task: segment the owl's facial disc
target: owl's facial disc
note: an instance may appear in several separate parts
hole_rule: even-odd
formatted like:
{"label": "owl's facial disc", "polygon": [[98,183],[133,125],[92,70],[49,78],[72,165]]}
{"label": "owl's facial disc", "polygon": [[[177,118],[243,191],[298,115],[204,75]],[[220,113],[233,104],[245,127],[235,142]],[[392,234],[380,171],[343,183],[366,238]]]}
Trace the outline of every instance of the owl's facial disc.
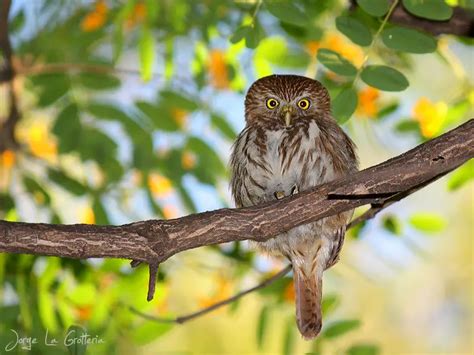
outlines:
{"label": "owl's facial disc", "polygon": [[296,112],[294,106],[290,104],[285,104],[287,105],[283,105],[280,111],[280,117],[284,120],[285,124],[287,127],[291,125],[291,122],[293,117]]}

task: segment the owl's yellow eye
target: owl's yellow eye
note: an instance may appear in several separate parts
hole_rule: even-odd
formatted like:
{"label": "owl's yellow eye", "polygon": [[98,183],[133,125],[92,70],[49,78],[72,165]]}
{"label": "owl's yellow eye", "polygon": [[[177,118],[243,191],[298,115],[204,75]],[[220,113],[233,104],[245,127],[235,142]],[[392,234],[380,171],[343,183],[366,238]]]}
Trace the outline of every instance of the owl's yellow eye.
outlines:
{"label": "owl's yellow eye", "polygon": [[267,108],[272,109],[276,108],[279,104],[280,103],[276,100],[272,98],[268,99],[267,98],[266,104]]}
{"label": "owl's yellow eye", "polygon": [[297,104],[299,108],[303,110],[307,110],[310,106],[310,101],[307,99],[303,99],[301,100],[297,103]]}

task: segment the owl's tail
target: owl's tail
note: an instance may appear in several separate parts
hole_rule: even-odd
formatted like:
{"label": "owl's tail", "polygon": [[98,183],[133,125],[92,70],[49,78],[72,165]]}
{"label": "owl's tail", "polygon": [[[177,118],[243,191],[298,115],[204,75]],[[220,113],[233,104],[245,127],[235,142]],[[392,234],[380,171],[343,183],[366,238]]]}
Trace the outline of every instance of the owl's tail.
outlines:
{"label": "owl's tail", "polygon": [[321,303],[322,293],[322,273],[313,272],[308,274],[302,266],[297,266],[293,263],[293,273],[296,301],[296,311],[297,325],[300,332],[305,340],[309,340],[315,338],[320,332],[322,325]]}

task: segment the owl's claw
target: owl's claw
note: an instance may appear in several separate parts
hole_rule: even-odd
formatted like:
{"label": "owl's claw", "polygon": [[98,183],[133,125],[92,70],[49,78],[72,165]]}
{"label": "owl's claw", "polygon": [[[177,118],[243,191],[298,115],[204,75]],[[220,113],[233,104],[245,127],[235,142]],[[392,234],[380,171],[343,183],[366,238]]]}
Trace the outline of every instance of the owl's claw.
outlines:
{"label": "owl's claw", "polygon": [[274,194],[275,198],[278,200],[282,199],[286,196],[285,195],[284,191],[276,191]]}
{"label": "owl's claw", "polygon": [[291,191],[291,195],[294,195],[299,193],[299,189],[297,185],[294,185]]}

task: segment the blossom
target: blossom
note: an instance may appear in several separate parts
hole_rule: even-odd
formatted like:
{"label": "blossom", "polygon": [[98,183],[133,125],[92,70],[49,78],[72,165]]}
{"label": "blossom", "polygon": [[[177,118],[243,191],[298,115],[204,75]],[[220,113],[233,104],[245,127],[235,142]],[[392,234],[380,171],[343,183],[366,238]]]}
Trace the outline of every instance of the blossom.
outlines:
{"label": "blossom", "polygon": [[224,53],[223,51],[217,49],[213,49],[210,53],[208,61],[208,70],[210,78],[211,85],[218,89],[227,89],[229,86],[229,75]]}
{"label": "blossom", "polygon": [[440,102],[434,103],[427,98],[423,97],[418,100],[413,109],[413,116],[416,121],[418,121],[422,135],[426,138],[430,138],[438,134],[446,118],[448,108],[446,102]]}
{"label": "blossom", "polygon": [[96,2],[94,9],[85,16],[81,23],[81,29],[85,32],[90,32],[95,31],[102,27],[105,23],[107,16],[108,9],[105,1],[101,0],[101,1]]}
{"label": "blossom", "polygon": [[157,197],[164,197],[170,194],[172,190],[172,183],[167,177],[154,173],[148,176],[148,185],[153,195]]}
{"label": "blossom", "polygon": [[81,219],[81,223],[88,224],[95,224],[95,215],[93,210],[91,207],[87,207],[82,211],[80,221]]}
{"label": "blossom", "polygon": [[380,94],[379,90],[371,87],[368,87],[358,92],[358,99],[357,114],[369,117],[374,117],[377,113],[379,109],[377,103],[378,97],[379,99]]}
{"label": "blossom", "polygon": [[196,157],[193,153],[188,151],[184,151],[181,157],[181,163],[182,167],[186,170],[190,170],[194,168],[196,164]]}

